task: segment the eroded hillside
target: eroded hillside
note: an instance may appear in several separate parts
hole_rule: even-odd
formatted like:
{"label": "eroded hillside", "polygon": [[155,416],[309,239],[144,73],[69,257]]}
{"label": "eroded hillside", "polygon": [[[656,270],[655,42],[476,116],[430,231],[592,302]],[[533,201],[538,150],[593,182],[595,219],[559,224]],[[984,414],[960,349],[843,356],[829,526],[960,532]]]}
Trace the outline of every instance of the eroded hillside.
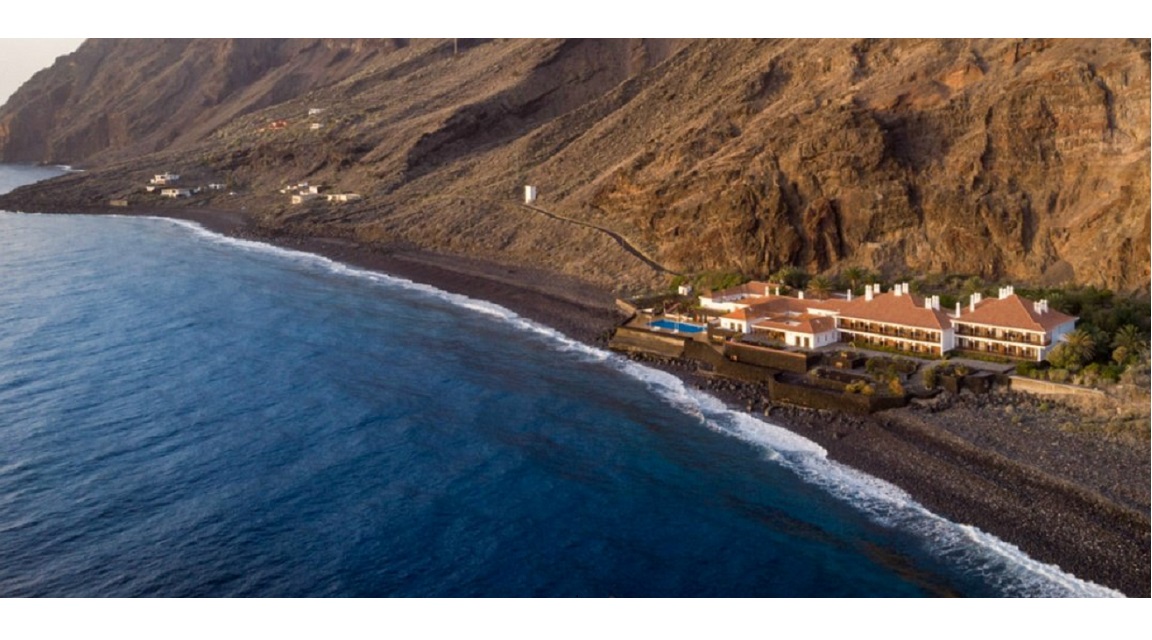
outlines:
{"label": "eroded hillside", "polygon": [[[391,41],[92,41],[34,78],[0,112],[0,153],[5,160],[69,162],[88,166],[88,174],[17,192],[8,201],[28,208],[62,201],[97,206],[116,196],[134,198],[148,175],[166,169],[228,182],[239,195],[203,195],[196,203],[246,210],[267,226],[389,243],[398,241],[450,252],[552,268],[603,283],[651,284],[664,278],[601,232],[539,215],[517,204],[522,184],[538,184],[542,208],[618,232],[673,271],[710,269],[768,273],[790,263],[812,271],[834,271],[854,264],[893,273],[938,271],[1047,282],[1072,281],[1130,291],[1149,287],[1149,42],[1145,41],[554,40],[456,41]],[[365,195],[359,203],[290,205],[278,188],[299,179]]]}

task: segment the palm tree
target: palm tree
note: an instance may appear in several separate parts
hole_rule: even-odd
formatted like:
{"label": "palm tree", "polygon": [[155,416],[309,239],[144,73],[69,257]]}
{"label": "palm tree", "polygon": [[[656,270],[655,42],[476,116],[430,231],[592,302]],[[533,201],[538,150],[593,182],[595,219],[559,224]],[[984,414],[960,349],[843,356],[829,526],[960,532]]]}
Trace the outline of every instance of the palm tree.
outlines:
{"label": "palm tree", "polygon": [[[1082,329],[1077,329],[1064,336],[1063,341],[1054,351],[1052,355],[1063,361],[1065,368],[1076,370],[1095,356],[1096,342],[1088,332]],[[1056,351],[1060,352],[1057,357]]]}
{"label": "palm tree", "polygon": [[969,298],[973,293],[982,292],[984,284],[982,279],[977,276],[973,276],[964,281],[961,288],[961,296],[964,298]]}
{"label": "palm tree", "polygon": [[1130,360],[1146,351],[1147,344],[1138,328],[1130,324],[1121,327],[1117,332],[1111,344],[1113,348],[1112,357],[1115,362],[1122,366],[1128,364]]}
{"label": "palm tree", "polygon": [[856,291],[860,284],[862,284],[867,274],[866,270],[860,267],[849,267],[842,272],[841,276],[847,283],[851,290]]}
{"label": "palm tree", "polygon": [[816,276],[808,282],[808,289],[814,298],[822,300],[827,298],[832,289],[832,284],[828,279],[822,276]]}
{"label": "palm tree", "polygon": [[1113,348],[1125,347],[1129,353],[1135,353],[1147,348],[1147,343],[1137,327],[1130,324],[1126,324],[1117,331],[1111,345]]}
{"label": "palm tree", "polygon": [[807,273],[795,266],[785,266],[779,270],[773,275],[773,279],[792,288],[801,290],[805,288],[809,278]]}

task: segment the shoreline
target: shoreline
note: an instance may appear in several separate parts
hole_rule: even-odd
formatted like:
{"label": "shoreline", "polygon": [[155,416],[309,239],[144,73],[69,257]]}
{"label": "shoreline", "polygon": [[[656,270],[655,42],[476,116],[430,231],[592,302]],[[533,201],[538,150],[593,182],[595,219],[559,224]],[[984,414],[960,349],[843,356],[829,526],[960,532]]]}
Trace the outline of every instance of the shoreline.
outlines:
{"label": "shoreline", "polygon": [[[969,524],[1021,549],[1036,561],[1057,566],[1076,577],[1137,597],[1150,596],[1150,542],[1147,446],[1118,444],[1092,453],[1097,456],[1045,465],[1031,459],[1055,434],[1041,426],[1028,433],[1003,430],[1003,406],[1027,410],[1028,398],[1002,393],[980,399],[962,396],[949,401],[858,416],[772,404],[754,385],[701,375],[692,363],[652,357],[637,357],[639,362],[674,374],[688,385],[713,394],[733,408],[780,426],[823,446],[830,459],[896,485],[929,510],[958,524]],[[340,239],[275,233],[253,227],[244,213],[211,209],[93,210],[57,212],[171,218],[193,221],[213,232],[321,255],[341,263],[425,283],[444,290],[499,304],[522,316],[555,329],[580,342],[605,350],[610,333],[624,318],[611,293],[574,279],[541,270],[503,265],[405,247],[376,247]],[[1060,465],[1108,466],[1117,478],[1069,478]],[[1143,491],[1109,493],[1107,487],[1142,470]],[[968,432],[994,429],[1011,446],[989,446]],[[1053,453],[1081,444],[1073,437],[1050,448]],[[1125,458],[1118,465],[1103,465],[1111,455]]]}

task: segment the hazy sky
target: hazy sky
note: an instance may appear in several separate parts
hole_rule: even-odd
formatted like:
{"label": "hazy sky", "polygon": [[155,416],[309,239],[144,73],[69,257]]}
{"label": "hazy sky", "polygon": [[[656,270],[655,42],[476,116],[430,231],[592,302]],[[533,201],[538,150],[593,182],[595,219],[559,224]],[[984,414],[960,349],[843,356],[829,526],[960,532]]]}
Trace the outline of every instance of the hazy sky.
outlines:
{"label": "hazy sky", "polygon": [[23,83],[38,71],[51,65],[57,57],[74,51],[84,39],[22,39],[0,38],[0,104],[4,103]]}

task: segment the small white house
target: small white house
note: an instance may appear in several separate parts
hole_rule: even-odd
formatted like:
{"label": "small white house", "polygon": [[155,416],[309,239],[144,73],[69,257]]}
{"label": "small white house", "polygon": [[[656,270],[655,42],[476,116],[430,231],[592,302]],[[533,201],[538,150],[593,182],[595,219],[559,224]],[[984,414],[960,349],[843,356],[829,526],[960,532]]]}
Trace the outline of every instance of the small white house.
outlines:
{"label": "small white house", "polygon": [[677,289],[678,295],[683,296],[689,296],[692,294],[693,290],[692,286],[689,284],[680,284]]}
{"label": "small white house", "polygon": [[165,197],[173,198],[190,197],[192,192],[186,188],[181,188],[169,187],[161,190],[161,195]]}
{"label": "small white house", "polygon": [[537,196],[537,186],[527,185],[524,188],[524,204],[532,204],[536,202]]}
{"label": "small white house", "polygon": [[310,130],[317,130],[321,129],[322,125],[322,124],[318,122],[314,122],[309,125]]}
{"label": "small white house", "polygon": [[314,116],[322,114],[325,110],[324,108],[320,108],[312,107],[314,108],[309,108],[307,112],[308,116]]}
{"label": "small white house", "polygon": [[319,197],[316,193],[299,193],[291,196],[291,204],[301,204],[307,201],[315,199]]}
{"label": "small white house", "polygon": [[341,193],[339,194],[329,194],[326,199],[330,202],[337,202],[344,203],[362,200],[362,195],[354,193]]}
{"label": "small white house", "polygon": [[166,172],[161,174],[157,174],[150,180],[150,184],[157,185],[165,185],[173,183],[179,180],[181,177],[177,174],[173,174],[169,172]]}

